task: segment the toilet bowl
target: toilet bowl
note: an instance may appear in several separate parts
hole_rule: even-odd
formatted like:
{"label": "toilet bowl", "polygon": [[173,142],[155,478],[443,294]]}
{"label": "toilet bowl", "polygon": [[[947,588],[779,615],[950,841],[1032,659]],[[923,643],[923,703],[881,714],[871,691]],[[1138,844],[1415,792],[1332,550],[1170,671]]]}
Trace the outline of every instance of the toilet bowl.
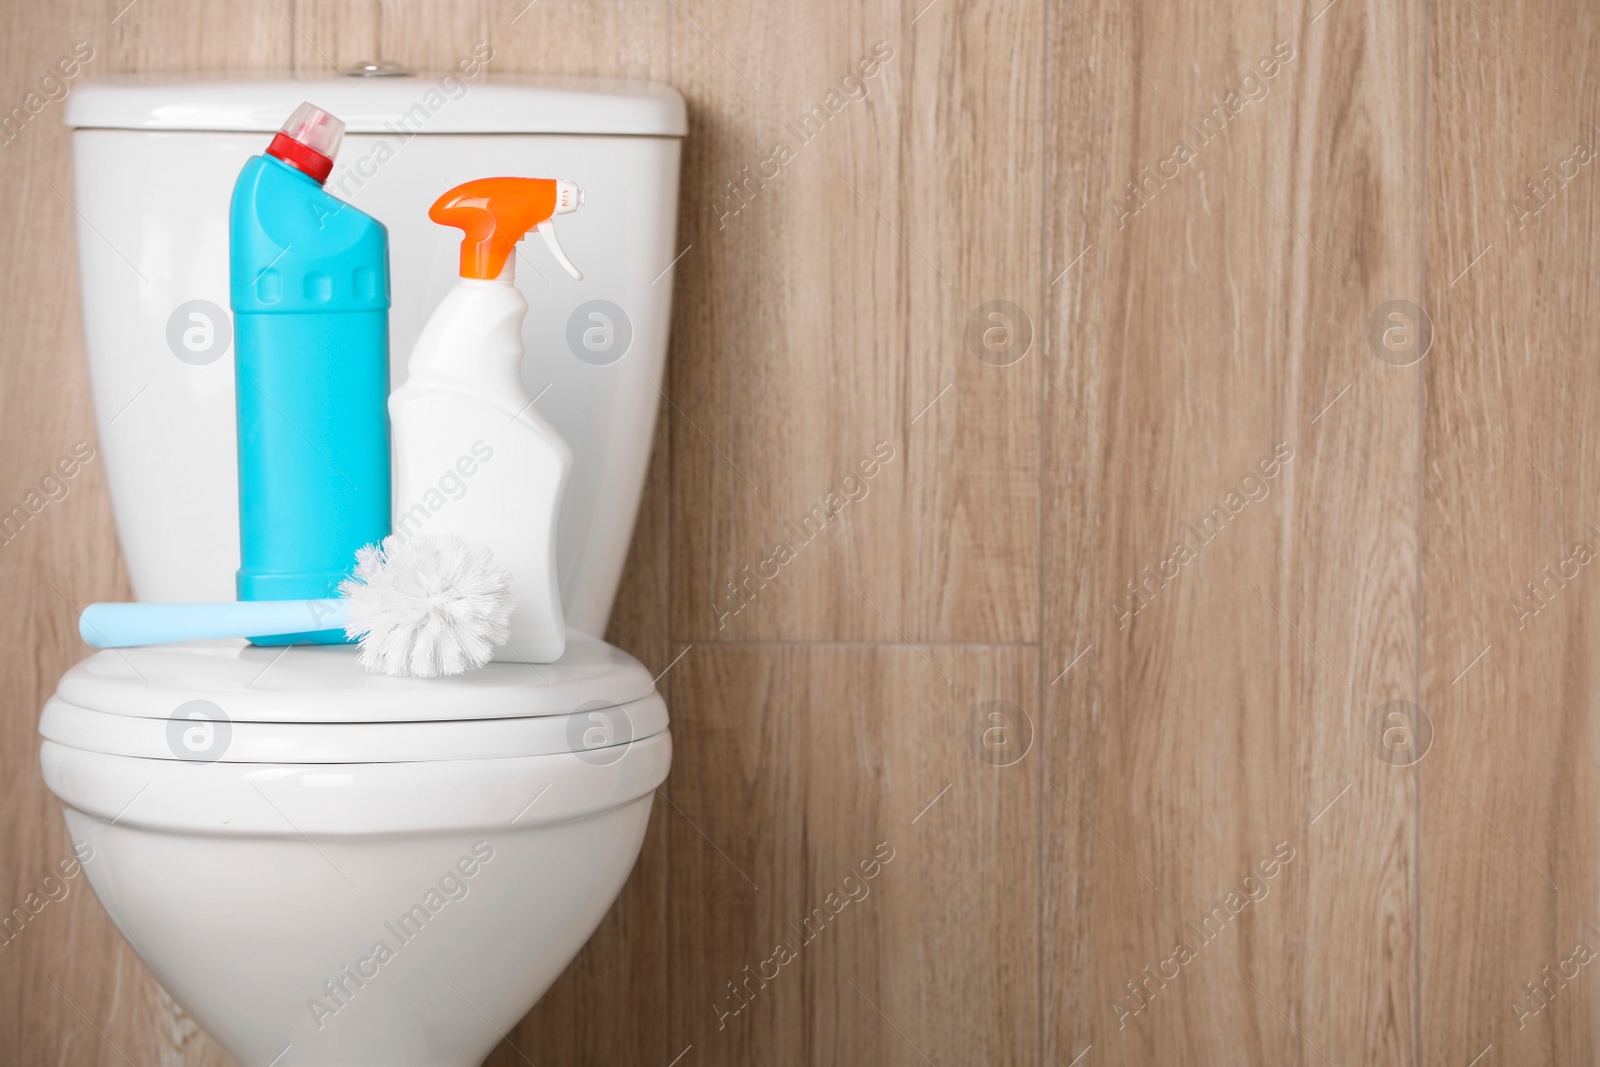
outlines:
{"label": "toilet bowl", "polygon": [[[174,999],[243,1064],[277,1067],[473,1067],[510,1031],[573,958],[618,895],[632,867],[672,753],[665,706],[644,666],[603,640],[647,470],[667,344],[683,102],[671,89],[639,83],[491,76],[463,63],[451,74],[329,79],[135,79],[77,86],[65,109],[73,140],[85,330],[99,439],[119,537],[136,599],[159,602],[232,600],[238,541],[233,370],[228,316],[227,205],[234,176],[303,99],[346,120],[345,146],[326,187],[386,224],[391,248],[391,382],[398,387],[425,315],[456,281],[456,239],[425,216],[437,193],[468,178],[497,174],[565,177],[584,189],[588,206],[560,238],[585,280],[519,269],[516,282],[528,300],[523,383],[575,454],[558,533],[557,568],[569,631],[565,655],[553,664],[497,664],[447,679],[396,679],[366,672],[349,646],[258,648],[236,641],[101,651],[68,670],[40,717],[42,774],[58,799],[92,887],[116,925]],[[481,491],[446,470],[439,499]]]}
{"label": "toilet bowl", "polygon": [[402,680],[367,674],[345,647],[296,647],[286,652],[223,642],[97,653],[67,672],[42,716],[44,779],[62,801],[90,883],[116,925],[172,995],[242,1063],[468,1067],[479,1063],[557,977],[600,921],[633,866],[671,749],[664,704],[642,665],[601,642],[577,634],[564,660],[544,666],[497,664],[451,680]]}

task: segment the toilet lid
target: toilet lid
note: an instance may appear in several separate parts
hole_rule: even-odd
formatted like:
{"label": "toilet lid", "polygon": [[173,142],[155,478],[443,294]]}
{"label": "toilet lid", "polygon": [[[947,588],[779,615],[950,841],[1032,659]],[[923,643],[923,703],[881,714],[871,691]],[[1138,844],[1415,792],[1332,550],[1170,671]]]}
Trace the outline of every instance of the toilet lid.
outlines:
{"label": "toilet lid", "polygon": [[653,678],[643,665],[619,649],[586,635],[571,631],[562,660],[546,664],[491,663],[480,669],[443,679],[401,679],[368,672],[357,663],[355,646],[254,647],[236,639],[99,651],[71,668],[58,683],[56,698],[77,708],[125,716],[166,719],[188,701],[205,700],[218,705],[232,722],[303,723],[431,722],[569,715],[581,709],[627,704],[654,694]]}
{"label": "toilet lid", "polygon": [[43,711],[39,730],[46,739],[77,749],[122,756],[202,762],[296,764],[415,762],[567,754],[598,764],[614,759],[628,743],[665,732],[668,712],[647,671],[628,655],[593,638],[572,634],[562,661],[544,665],[490,664],[481,670],[445,679],[396,679],[365,672],[351,647],[256,648],[229,641],[98,652],[70,670]]}

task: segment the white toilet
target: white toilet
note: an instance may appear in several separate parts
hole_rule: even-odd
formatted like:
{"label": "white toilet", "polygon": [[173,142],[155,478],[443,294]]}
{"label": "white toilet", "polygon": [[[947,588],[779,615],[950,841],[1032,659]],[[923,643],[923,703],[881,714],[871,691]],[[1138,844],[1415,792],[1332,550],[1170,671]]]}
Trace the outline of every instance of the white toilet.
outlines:
{"label": "white toilet", "polygon": [[232,356],[228,318],[227,207],[234,176],[300,101],[309,100],[345,120],[348,133],[327,188],[382,220],[391,231],[393,384],[428,313],[455,281],[459,235],[426,219],[436,195],[469,178],[504,174],[569,178],[585,190],[586,211],[561,220],[560,241],[585,278],[573,282],[536,243],[521,248],[517,283],[529,300],[524,383],[576,454],[559,530],[559,569],[570,636],[566,656],[551,665],[494,664],[454,679],[399,680],[363,672],[349,647],[260,648],[220,641],[96,653],[67,672],[41,718],[43,777],[63,803],[73,840],[89,844],[88,878],[114,922],[172,995],[244,1065],[477,1066],[559,975],[609,909],[631,870],[672,751],[665,706],[644,666],[601,640],[624,562],[647,465],[667,343],[683,101],[670,89],[639,83],[472,76],[456,74],[310,80],[131,80],[78,86],[65,110],[73,132],[83,303],[100,447],[135,597],[151,601],[231,600],[238,561]]}

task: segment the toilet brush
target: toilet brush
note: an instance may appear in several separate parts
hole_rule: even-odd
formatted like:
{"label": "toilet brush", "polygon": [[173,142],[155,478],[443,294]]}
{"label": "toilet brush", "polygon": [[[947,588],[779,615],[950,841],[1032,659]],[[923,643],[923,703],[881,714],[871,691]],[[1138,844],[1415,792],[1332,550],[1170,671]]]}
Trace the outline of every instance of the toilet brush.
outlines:
{"label": "toilet brush", "polygon": [[95,603],[82,612],[79,628],[83,641],[96,648],[126,647],[211,638],[272,636],[341,628],[360,642],[359,661],[366,669],[394,676],[431,677],[456,674],[482,666],[507,639],[511,612],[510,577],[488,550],[454,537],[413,536],[403,541],[392,536],[358,550],[355,571],[339,585],[340,598],[285,601],[245,601],[203,604]]}

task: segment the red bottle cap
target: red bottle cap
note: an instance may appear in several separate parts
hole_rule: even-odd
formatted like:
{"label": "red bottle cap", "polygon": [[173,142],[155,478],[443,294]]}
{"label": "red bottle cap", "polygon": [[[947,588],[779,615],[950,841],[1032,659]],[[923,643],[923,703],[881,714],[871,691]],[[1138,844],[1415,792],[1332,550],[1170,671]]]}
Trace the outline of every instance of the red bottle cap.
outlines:
{"label": "red bottle cap", "polygon": [[343,121],[306,101],[298,107],[275,136],[265,152],[270,155],[302,171],[320,184],[325,182],[331,171],[345,128]]}

